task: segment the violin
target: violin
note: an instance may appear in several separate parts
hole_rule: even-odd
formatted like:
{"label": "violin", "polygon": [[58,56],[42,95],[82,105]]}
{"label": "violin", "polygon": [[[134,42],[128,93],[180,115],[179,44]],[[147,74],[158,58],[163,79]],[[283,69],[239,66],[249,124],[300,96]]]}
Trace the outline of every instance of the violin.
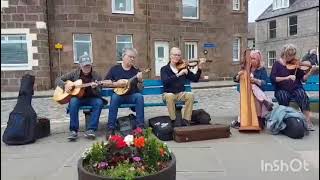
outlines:
{"label": "violin", "polygon": [[[176,67],[178,70],[179,71],[183,69],[196,67],[199,64],[200,60],[201,59],[196,59],[188,60],[180,59],[180,60],[176,65]],[[205,62],[212,62],[212,60],[209,60],[205,59]]]}
{"label": "violin", "polygon": [[302,62],[298,59],[292,59],[290,62],[286,63],[286,68],[290,70],[297,69],[295,70],[300,69],[304,71],[310,70],[312,67],[311,63],[308,61],[304,61]]}

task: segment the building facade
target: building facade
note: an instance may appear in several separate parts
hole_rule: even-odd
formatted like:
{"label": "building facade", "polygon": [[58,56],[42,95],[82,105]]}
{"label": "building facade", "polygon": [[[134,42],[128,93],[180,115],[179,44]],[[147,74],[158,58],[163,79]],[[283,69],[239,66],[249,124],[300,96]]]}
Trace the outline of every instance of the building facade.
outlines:
{"label": "building facade", "polygon": [[265,59],[266,67],[271,68],[274,61],[280,57],[281,48],[286,44],[290,43],[295,45],[297,48],[297,56],[302,58],[307,51],[311,49],[319,49],[319,0],[276,0],[256,19],[256,49],[261,50]]}
{"label": "building facade", "polygon": [[[247,0],[106,0],[10,0],[1,7],[2,24],[1,37],[5,39],[1,41],[2,45],[6,43],[10,44],[10,31],[15,35],[24,35],[28,31],[30,35],[19,37],[22,41],[17,43],[27,42],[25,47],[20,50],[10,45],[5,49],[1,48],[1,55],[7,60],[1,60],[1,77],[2,91],[13,91],[19,89],[19,81],[22,75],[27,72],[36,75],[36,90],[42,90],[54,87],[54,81],[59,74],[64,74],[77,67],[78,57],[86,53],[92,57],[94,67],[103,77],[111,66],[121,62],[121,52],[124,47],[133,47],[138,50],[137,65],[141,69],[149,67],[153,70],[145,78],[159,79],[160,68],[168,63],[170,47],[177,46],[182,49],[183,58],[189,59],[205,57],[214,61],[206,65],[202,76],[208,76],[210,80],[215,80],[233,76],[238,70],[241,53],[247,45],[247,34],[248,4]],[[12,56],[18,50],[28,66],[23,69],[17,69],[22,64],[17,56]],[[62,51],[55,48],[57,42],[63,46]],[[204,50],[208,51],[207,55],[202,54]],[[24,29],[25,32],[19,32],[18,29]]]}

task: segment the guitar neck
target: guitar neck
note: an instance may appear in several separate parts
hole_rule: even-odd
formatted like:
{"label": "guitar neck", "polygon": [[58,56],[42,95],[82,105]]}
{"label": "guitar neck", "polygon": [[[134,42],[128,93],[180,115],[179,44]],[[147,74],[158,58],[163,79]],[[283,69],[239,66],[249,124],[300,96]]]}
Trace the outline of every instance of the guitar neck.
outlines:
{"label": "guitar neck", "polygon": [[[91,86],[93,83],[94,82],[89,82],[91,83],[80,84],[82,85],[77,85],[74,87],[79,88],[83,88]],[[110,82],[110,80],[101,80],[103,81],[98,81],[97,84],[101,84],[106,82]],[[110,87],[112,84],[113,83],[110,83]]]}

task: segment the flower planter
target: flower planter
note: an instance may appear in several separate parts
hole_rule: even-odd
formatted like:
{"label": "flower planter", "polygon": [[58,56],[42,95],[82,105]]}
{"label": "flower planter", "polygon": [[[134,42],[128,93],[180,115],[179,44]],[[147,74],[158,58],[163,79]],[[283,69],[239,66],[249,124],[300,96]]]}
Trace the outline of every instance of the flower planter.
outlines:
{"label": "flower planter", "polygon": [[[151,175],[141,177],[137,177],[134,179],[139,180],[175,180],[176,178],[176,160],[174,155],[172,153],[171,155],[172,159],[167,167],[156,173]],[[123,180],[118,178],[117,179],[113,178],[106,177],[93,174],[84,169],[83,164],[83,158],[80,158],[78,162],[78,180]]]}

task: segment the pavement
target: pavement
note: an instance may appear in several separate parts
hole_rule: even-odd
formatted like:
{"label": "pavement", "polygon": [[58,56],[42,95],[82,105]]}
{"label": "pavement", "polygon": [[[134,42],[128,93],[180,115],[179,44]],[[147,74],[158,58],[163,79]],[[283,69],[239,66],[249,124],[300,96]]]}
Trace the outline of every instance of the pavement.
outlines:
{"label": "pavement", "polygon": [[[213,180],[218,179],[227,180],[238,179],[287,180],[299,180],[303,179],[314,180],[319,179],[319,113],[312,113],[312,119],[317,129],[302,139],[295,140],[282,135],[271,135],[265,131],[258,133],[241,133],[235,129],[231,129],[232,137],[226,138],[184,143],[177,143],[173,141],[167,141],[168,145],[177,158],[177,180]],[[65,112],[65,105],[59,105],[52,100],[52,91],[35,92],[35,97],[32,101],[32,105],[39,116],[50,118],[51,125],[51,135],[45,138],[39,139],[32,144],[17,146],[7,146],[1,140],[1,179],[10,180],[77,180],[77,162],[85,148],[90,146],[94,141],[83,138],[84,124],[84,116],[80,113],[80,138],[75,142],[68,142],[66,138],[68,134],[69,117]],[[210,115],[213,123],[221,123],[228,124],[239,115],[239,94],[231,81],[211,81],[192,84],[195,97],[199,102],[193,109],[205,109]],[[1,138],[10,112],[16,103],[15,97],[19,93],[5,93],[1,92]],[[162,107],[145,108],[145,118],[148,119],[153,117],[167,114],[167,109]],[[103,110],[101,114],[97,141],[103,141],[108,110]],[[119,116],[127,115],[130,111],[126,109],[119,110]],[[159,101],[160,97],[146,97],[145,101]],[[273,96],[272,92],[267,92],[267,96]]]}

